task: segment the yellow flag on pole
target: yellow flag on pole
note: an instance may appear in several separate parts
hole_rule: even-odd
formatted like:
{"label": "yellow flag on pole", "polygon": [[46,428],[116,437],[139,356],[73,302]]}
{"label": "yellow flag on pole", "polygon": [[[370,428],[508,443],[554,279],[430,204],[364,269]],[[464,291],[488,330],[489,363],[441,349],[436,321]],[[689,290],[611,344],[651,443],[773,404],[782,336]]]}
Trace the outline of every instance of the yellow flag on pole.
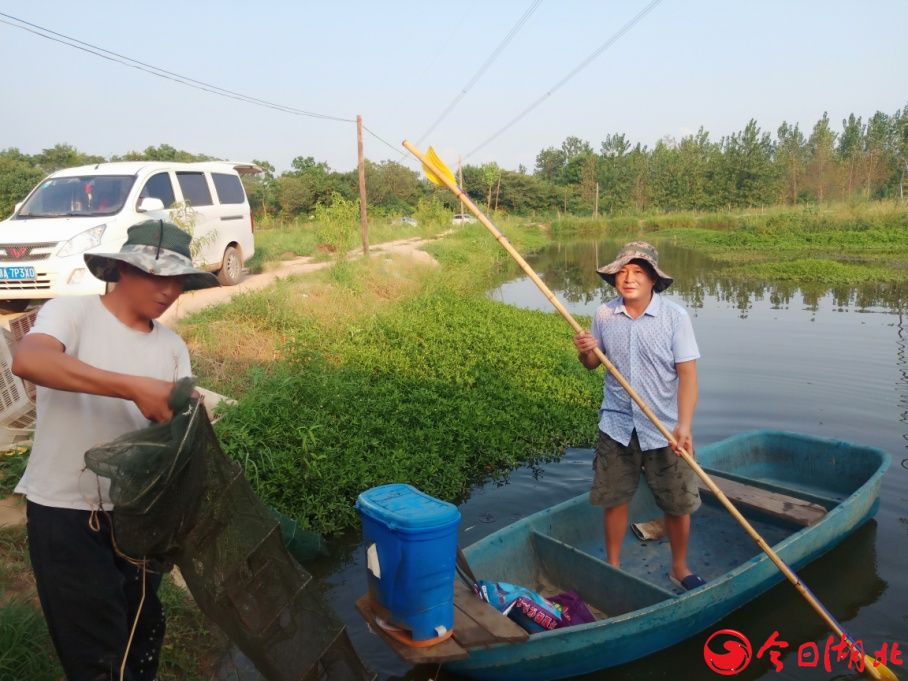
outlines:
{"label": "yellow flag on pole", "polygon": [[[457,182],[453,173],[444,163],[431,146],[427,148],[426,157],[434,164],[436,168],[456,186]],[[427,177],[434,185],[441,186],[444,184],[437,174],[424,163],[421,165]]]}

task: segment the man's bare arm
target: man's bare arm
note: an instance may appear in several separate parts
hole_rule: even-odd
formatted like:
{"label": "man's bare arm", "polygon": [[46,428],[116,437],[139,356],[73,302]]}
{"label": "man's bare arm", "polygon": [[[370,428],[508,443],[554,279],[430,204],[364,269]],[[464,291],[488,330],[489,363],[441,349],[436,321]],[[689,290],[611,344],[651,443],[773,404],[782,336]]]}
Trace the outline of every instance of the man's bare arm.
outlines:
{"label": "man's bare arm", "polygon": [[582,365],[591,370],[599,366],[601,362],[595,352],[597,345],[595,339],[590,332],[582,332],[574,336],[573,340],[574,344],[578,351],[578,358]]}
{"label": "man's bare arm", "polygon": [[99,369],[66,354],[63,344],[52,336],[45,334],[29,334],[20,341],[13,359],[12,372],[21,378],[42,386],[58,390],[91,394],[126,399],[134,402],[146,418],[155,421],[167,421],[173,416],[168,403],[173,383],[152,378],[135,376]]}
{"label": "man's bare arm", "polygon": [[675,364],[678,377],[678,421],[673,433],[679,445],[683,447],[692,455],[694,446],[692,432],[692,427],[695,409],[698,398],[698,388],[696,366],[696,360]]}

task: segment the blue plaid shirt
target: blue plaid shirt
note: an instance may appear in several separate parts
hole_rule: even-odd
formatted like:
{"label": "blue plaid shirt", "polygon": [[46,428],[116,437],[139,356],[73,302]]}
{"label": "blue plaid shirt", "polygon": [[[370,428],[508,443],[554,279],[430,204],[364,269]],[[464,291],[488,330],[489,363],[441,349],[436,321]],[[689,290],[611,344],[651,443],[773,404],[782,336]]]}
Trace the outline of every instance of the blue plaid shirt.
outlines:
{"label": "blue plaid shirt", "polygon": [[[593,320],[592,333],[599,347],[670,432],[676,426],[678,417],[678,376],[675,364],[698,359],[700,355],[689,315],[683,307],[654,293],[651,301],[643,314],[635,320],[628,315],[621,296],[599,307]],[[642,451],[665,447],[668,442],[612,376],[607,373],[604,383],[604,396],[600,411],[599,429],[620,443],[627,445],[635,428]]]}

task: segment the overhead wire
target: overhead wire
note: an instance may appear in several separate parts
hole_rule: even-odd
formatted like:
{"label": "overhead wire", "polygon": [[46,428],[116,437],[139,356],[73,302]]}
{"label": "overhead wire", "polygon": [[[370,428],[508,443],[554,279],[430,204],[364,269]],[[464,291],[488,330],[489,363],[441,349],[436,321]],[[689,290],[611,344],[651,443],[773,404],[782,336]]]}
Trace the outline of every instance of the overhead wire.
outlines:
{"label": "overhead wire", "polygon": [[26,31],[38,36],[94,55],[113,62],[162,78],[173,81],[194,89],[295,115],[334,121],[353,123],[354,119],[305,110],[269,101],[230,90],[196,79],[169,71],[52,30],[0,11],[0,16],[13,21],[0,19],[1,23]]}
{"label": "overhead wire", "polygon": [[499,44],[495,48],[453,99],[424,133],[417,139],[416,144],[421,144],[453,110],[461,100],[479,80],[517,34],[543,1],[541,0],[533,0],[529,6]]}
{"label": "overhead wire", "polygon": [[506,124],[480,144],[466,154],[462,158],[468,158],[489,144],[500,136],[532,111],[555,92],[562,87],[631,29],[657,6],[663,0],[653,0],[624,25],[593,52],[583,60],[566,75],[549,88],[545,93],[534,101]]}
{"label": "overhead wire", "polygon": [[383,138],[363,124],[362,126],[365,131],[371,135],[376,139],[384,144],[390,148],[395,153],[399,151],[399,147],[392,144]]}

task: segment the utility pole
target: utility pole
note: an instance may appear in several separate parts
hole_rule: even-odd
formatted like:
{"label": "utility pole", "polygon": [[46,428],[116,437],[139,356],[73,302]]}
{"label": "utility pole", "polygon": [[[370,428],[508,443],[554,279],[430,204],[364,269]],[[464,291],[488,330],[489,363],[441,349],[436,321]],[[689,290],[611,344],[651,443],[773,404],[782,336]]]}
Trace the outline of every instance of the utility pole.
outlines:
{"label": "utility pole", "polygon": [[502,173],[499,172],[496,190],[495,203],[495,211],[498,211],[498,206],[500,194],[501,177]]}
{"label": "utility pole", "polygon": [[[461,191],[464,191],[463,180],[463,176],[462,161],[460,156],[458,156],[458,166],[459,186]],[[460,214],[463,215],[464,213],[464,204],[462,198],[460,201]]]}
{"label": "utility pole", "polygon": [[364,155],[363,150],[362,121],[362,116],[358,114],[356,119],[357,127],[357,140],[358,164],[360,214],[362,245],[363,254],[368,255],[369,249],[368,234],[366,185],[365,180]]}
{"label": "utility pole", "polygon": [[599,209],[599,183],[597,180],[596,185],[593,217],[598,219]]}

